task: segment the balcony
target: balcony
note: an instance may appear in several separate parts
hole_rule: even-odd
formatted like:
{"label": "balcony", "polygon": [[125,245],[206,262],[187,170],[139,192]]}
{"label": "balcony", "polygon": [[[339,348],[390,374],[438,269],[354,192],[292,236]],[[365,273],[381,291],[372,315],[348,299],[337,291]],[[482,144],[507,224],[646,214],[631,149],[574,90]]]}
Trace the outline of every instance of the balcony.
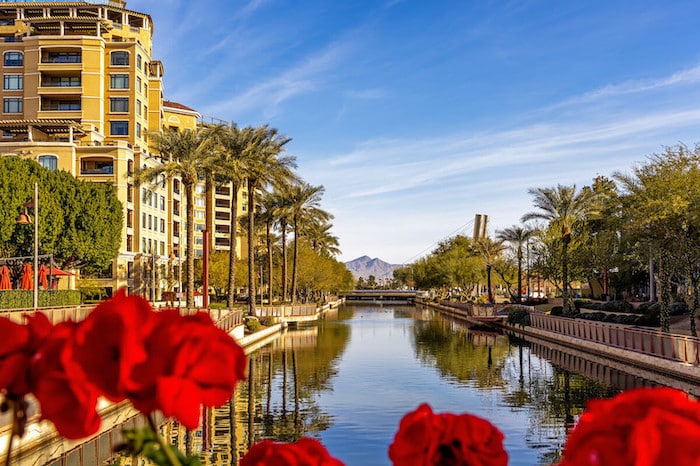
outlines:
{"label": "balcony", "polygon": [[82,57],[81,52],[50,52],[42,54],[41,64],[78,64],[82,63]]}
{"label": "balcony", "polygon": [[80,162],[80,175],[103,175],[112,176],[114,172],[114,160],[110,158],[90,157],[83,157]]}

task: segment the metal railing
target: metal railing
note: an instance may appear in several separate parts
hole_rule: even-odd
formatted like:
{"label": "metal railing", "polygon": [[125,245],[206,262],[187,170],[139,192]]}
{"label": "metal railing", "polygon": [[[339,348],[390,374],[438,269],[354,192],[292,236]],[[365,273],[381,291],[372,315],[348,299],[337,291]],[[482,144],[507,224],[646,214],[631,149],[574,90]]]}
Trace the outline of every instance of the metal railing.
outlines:
{"label": "metal railing", "polygon": [[314,315],[318,312],[316,305],[296,305],[294,306],[270,306],[256,307],[256,316],[266,318],[276,318],[295,317],[310,316]]}
{"label": "metal railing", "polygon": [[531,327],[543,330],[627,350],[694,365],[700,365],[700,338],[674,334],[670,334],[652,330],[628,327],[616,324],[546,315],[538,312],[530,312]]}

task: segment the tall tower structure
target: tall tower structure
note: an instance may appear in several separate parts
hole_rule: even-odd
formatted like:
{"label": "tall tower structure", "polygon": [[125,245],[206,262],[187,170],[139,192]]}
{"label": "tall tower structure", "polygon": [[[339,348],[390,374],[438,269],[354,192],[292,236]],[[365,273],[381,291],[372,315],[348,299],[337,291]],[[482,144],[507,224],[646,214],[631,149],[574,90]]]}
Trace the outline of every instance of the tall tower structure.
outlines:
{"label": "tall tower structure", "polygon": [[488,235],[488,225],[489,219],[488,215],[482,214],[475,214],[474,228],[473,239],[476,240],[487,237]]}

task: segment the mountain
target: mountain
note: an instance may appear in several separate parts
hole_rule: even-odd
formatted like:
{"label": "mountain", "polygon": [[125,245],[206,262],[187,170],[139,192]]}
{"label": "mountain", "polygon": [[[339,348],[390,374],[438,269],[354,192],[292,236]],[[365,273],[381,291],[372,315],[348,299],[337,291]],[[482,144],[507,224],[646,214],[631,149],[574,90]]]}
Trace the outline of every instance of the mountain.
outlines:
{"label": "mountain", "polygon": [[363,256],[345,263],[347,269],[351,271],[355,279],[362,278],[367,279],[371,274],[378,280],[384,278],[389,278],[393,277],[393,271],[403,265],[401,264],[390,264],[378,258],[371,258],[367,256]]}

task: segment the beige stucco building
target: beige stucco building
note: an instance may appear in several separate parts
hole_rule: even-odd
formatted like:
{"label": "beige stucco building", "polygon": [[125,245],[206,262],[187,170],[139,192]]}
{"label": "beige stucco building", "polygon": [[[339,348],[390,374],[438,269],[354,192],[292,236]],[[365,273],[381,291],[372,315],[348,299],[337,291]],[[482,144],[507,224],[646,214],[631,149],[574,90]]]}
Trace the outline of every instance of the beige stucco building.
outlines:
{"label": "beige stucco building", "polygon": [[[0,156],[17,156],[29,158],[52,170],[66,170],[79,179],[113,184],[124,208],[124,223],[120,250],[111,267],[97,280],[110,291],[123,287],[157,300],[163,291],[174,291],[180,287],[185,250],[185,200],[178,180],[163,180],[159,183],[135,186],[133,170],[161,163],[158,155],[150,152],[146,134],[164,127],[196,128],[201,116],[194,110],[176,102],[163,101],[163,64],[154,58],[152,48],[153,22],[148,14],[128,10],[123,0],[60,1],[19,1],[1,0],[0,5],[0,55],[2,59],[3,85],[2,92],[3,108],[0,117]],[[207,200],[202,183],[195,197],[195,253],[202,256],[202,230],[212,232],[212,248],[229,250],[228,223],[224,206],[230,205],[230,190],[220,186]],[[237,243],[238,253],[246,251]]]}

